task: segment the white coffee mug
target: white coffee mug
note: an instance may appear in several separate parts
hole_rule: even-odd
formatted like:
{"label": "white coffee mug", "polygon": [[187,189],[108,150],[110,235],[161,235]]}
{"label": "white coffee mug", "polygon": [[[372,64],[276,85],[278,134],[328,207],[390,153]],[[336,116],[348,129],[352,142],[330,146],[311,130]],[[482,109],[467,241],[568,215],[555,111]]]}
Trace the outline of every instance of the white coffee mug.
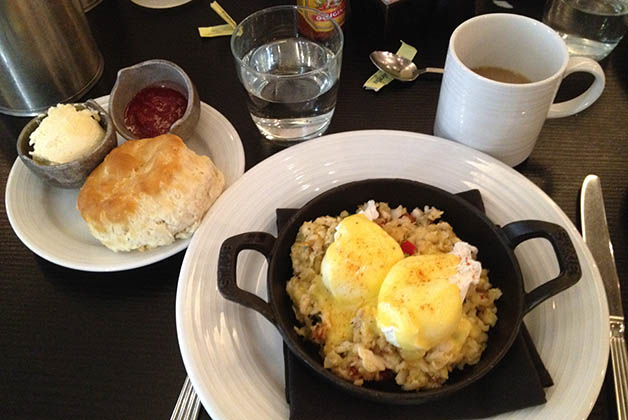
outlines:
{"label": "white coffee mug", "polygon": [[[514,167],[529,157],[546,118],[564,117],[582,111],[598,99],[604,89],[605,77],[602,69],[596,61],[581,57],[569,57],[566,45],[556,32],[539,21],[521,15],[509,14],[486,14],[469,19],[456,28],[450,39],[434,128],[435,135],[456,141],[487,153]],[[590,72],[595,79],[591,87],[576,98],[561,103],[553,104],[554,99],[563,78],[574,72]],[[479,67],[495,67],[516,72],[526,77],[530,82],[521,84],[500,82],[482,76],[473,71]]]}

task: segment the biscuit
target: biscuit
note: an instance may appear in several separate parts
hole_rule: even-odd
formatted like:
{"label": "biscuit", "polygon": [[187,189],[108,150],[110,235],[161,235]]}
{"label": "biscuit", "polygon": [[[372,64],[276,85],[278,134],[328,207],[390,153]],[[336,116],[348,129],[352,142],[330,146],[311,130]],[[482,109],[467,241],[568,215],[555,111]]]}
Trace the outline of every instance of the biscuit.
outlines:
{"label": "biscuit", "polygon": [[78,194],[77,207],[93,235],[106,246],[114,251],[144,250],[169,244],[180,238],[189,237],[196,230],[203,216],[224,188],[224,176],[215,166],[209,157],[198,155],[186,147],[177,135],[165,134],[154,138],[128,141],[111,151],[100,165],[90,175]]}

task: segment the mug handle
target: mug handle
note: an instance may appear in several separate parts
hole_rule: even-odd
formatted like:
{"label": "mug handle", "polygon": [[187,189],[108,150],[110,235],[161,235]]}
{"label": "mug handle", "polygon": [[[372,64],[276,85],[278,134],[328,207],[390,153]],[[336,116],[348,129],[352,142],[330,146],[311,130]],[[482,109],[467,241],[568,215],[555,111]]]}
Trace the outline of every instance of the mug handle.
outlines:
{"label": "mug handle", "polygon": [[584,72],[592,74],[595,78],[593,83],[585,92],[573,99],[559,103],[555,103],[550,106],[549,112],[547,118],[559,118],[569,116],[582,111],[594,103],[602,93],[605,86],[605,75],[600,65],[595,61],[589,58],[583,57],[571,57],[568,62],[565,72],[563,74],[563,79],[570,74],[576,72]]}
{"label": "mug handle", "polygon": [[218,289],[222,296],[227,299],[254,310],[262,315],[273,324],[276,324],[272,308],[268,303],[258,296],[242,289],[238,287],[236,278],[237,258],[239,253],[246,249],[256,250],[261,253],[269,260],[276,240],[273,235],[265,232],[248,232],[231,237],[224,241],[220,250],[218,262]]}
{"label": "mug handle", "polygon": [[510,223],[503,227],[502,231],[508,239],[509,245],[513,251],[521,243],[532,238],[546,238],[551,244],[559,265],[559,272],[558,276],[538,286],[525,294],[523,314],[525,314],[547,299],[576,284],[581,277],[582,273],[577,254],[573,244],[566,230],[559,225],[553,223],[537,220],[524,220]]}

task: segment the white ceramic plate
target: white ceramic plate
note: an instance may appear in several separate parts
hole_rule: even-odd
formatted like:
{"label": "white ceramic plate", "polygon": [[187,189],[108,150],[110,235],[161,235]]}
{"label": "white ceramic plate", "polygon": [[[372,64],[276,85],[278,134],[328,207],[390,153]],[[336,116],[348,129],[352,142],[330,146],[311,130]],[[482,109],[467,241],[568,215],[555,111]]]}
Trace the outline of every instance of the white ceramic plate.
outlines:
{"label": "white ceramic plate", "polygon": [[[402,177],[430,184],[454,193],[475,188],[481,189],[488,217],[499,224],[525,219],[539,219],[561,224],[569,233],[582,264],[583,276],[578,284],[535,308],[525,319],[536,346],[556,384],[547,390],[547,404],[506,414],[498,418],[525,419],[586,418],[600,390],[606,367],[609,349],[608,309],[601,279],[591,256],[576,228],[552,200],[531,182],[514,170],[489,156],[453,142],[422,134],[391,131],[358,131],[330,135],[286,149],[255,166],[234,184],[211,209],[187,250],[180,274],[176,304],[177,331],[183,360],[189,376],[207,411],[214,420],[247,419],[288,419],[289,408],[284,398],[284,377],[281,339],[275,328],[256,312],[222,299],[217,289],[216,276],[217,255],[222,241],[235,234],[251,231],[266,231],[276,235],[275,212],[276,207],[300,207],[315,196],[335,186],[356,180],[380,177]],[[522,244],[516,251],[528,289],[554,277],[558,270],[551,247],[543,240],[535,239]],[[262,256],[251,251],[240,253],[237,273],[239,286],[266,298],[266,262]]]}
{"label": "white ceramic plate", "polygon": [[187,3],[192,0],[130,0],[134,3],[140,6],[148,8],[158,9],[162,9],[176,7]]}
{"label": "white ceramic plate", "polygon": [[[76,208],[77,189],[61,189],[47,185],[29,170],[18,157],[13,165],[7,181],[5,202],[8,218],[16,234],[27,247],[44,259],[65,267],[87,271],[119,271],[151,264],[166,258],[188,247],[190,239],[178,240],[169,245],[142,252],[115,253],[111,251],[94,238]],[[194,135],[185,144],[197,153],[209,156],[225,176],[226,188],[243,174],[245,162],[242,143],[236,131],[225,117],[209,105],[201,102],[201,112],[199,122]],[[95,100],[103,109],[108,109],[108,95]],[[124,142],[123,137],[118,136],[118,143]]]}

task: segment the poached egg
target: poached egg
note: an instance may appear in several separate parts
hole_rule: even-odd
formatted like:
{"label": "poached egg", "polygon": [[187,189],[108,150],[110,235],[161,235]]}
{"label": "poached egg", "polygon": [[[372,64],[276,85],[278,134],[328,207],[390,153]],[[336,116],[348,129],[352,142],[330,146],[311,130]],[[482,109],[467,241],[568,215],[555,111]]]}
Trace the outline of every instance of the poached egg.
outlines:
{"label": "poached egg", "polygon": [[471,284],[478,284],[481,272],[481,264],[472,258],[478,250],[465,242],[457,242],[451,253],[445,254],[419,255],[407,257],[393,266],[383,282],[379,291],[376,318],[378,327],[388,342],[404,350],[429,350],[455,335],[459,341],[465,339],[469,329],[462,313],[462,303]]}
{"label": "poached egg", "polygon": [[364,301],[377,297],[382,282],[393,265],[405,257],[399,244],[378,225],[369,219],[363,214],[356,214],[344,218],[337,227],[333,243],[328,247],[321,264],[321,271],[322,281],[335,299],[343,303]]}

